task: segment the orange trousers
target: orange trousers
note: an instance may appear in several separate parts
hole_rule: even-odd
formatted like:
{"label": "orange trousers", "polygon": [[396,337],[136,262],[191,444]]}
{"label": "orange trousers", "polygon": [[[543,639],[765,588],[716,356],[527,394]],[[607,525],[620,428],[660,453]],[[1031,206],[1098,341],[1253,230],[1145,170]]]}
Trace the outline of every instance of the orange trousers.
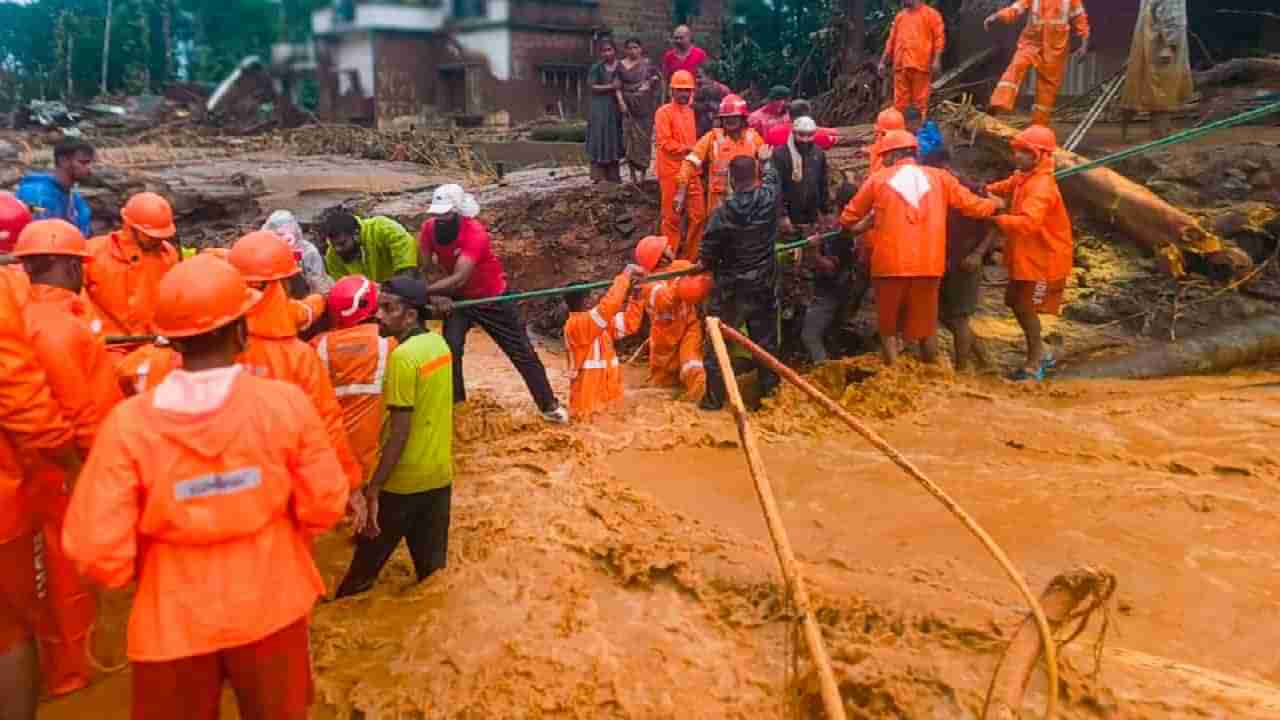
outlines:
{"label": "orange trousers", "polygon": [[[684,257],[681,252],[686,236],[691,236],[695,226],[694,218],[702,218],[701,224],[705,227],[705,200],[701,185],[698,181],[690,182],[686,199],[686,215],[675,213],[674,202],[678,188],[677,177],[673,175],[668,177],[659,177],[661,203],[660,234],[667,238],[669,247],[673,255]],[[689,218],[687,233],[685,227],[685,217]],[[696,261],[696,251],[693,260]],[[699,229],[699,241],[701,236]]]}
{"label": "orange trousers", "polygon": [[688,230],[685,241],[682,245],[677,259],[686,260],[695,264],[699,259],[701,242],[711,213],[720,205],[724,198],[723,194],[712,194],[704,197],[704,186],[699,182],[690,182],[687,202]]}
{"label": "orange trousers", "polygon": [[703,337],[700,322],[694,321],[686,326],[681,334],[673,337],[671,331],[680,328],[666,328],[656,324],[650,331],[650,382],[659,387],[674,387],[682,384],[686,390],[685,399],[694,402],[700,401],[705,392],[706,374],[703,362]]}
{"label": "orange trousers", "polygon": [[913,105],[918,108],[923,118],[927,117],[931,90],[931,80],[930,73],[919,70],[894,68],[894,107],[901,112]]}
{"label": "orange trousers", "polygon": [[96,600],[82,581],[72,561],[64,552],[62,546],[62,530],[69,497],[62,493],[44,500],[42,530],[47,578],[47,593],[36,632],[42,675],[46,693],[54,697],[69,694],[87,686],[93,674],[87,655],[91,631],[96,615]]}
{"label": "orange trousers", "polygon": [[1029,70],[1036,69],[1036,91],[1031,120],[1032,124],[1049,125],[1056,103],[1057,95],[1065,73],[1067,59],[1065,55],[1052,62],[1041,62],[1042,49],[1035,47],[1019,47],[994,92],[990,104],[993,109],[1009,112],[1013,111],[1019,90]]}

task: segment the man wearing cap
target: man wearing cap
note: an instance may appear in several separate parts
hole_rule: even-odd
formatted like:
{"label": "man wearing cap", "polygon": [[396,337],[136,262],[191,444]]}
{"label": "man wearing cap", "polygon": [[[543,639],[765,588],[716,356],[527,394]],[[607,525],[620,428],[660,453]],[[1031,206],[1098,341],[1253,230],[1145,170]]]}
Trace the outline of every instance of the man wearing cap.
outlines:
{"label": "man wearing cap", "polygon": [[878,69],[883,76],[887,66],[892,66],[894,74],[894,107],[901,112],[913,106],[927,116],[933,75],[940,73],[942,56],[945,46],[945,29],[942,15],[922,0],[904,0],[904,7],[896,16]]}
{"label": "man wearing cap", "polygon": [[413,274],[418,266],[417,246],[412,236],[401,224],[390,218],[381,216],[361,218],[343,209],[337,209],[328,213],[321,221],[319,233],[328,246],[325,256],[325,266],[330,276],[336,280],[351,275],[362,275],[377,283],[383,282],[396,275]]}
{"label": "man wearing cap", "polygon": [[127,652],[130,660],[134,720],[218,717],[224,683],[234,689],[240,717],[305,720],[313,695],[308,624],[315,602],[326,590],[312,557],[312,539],[334,526],[347,502],[349,486],[312,401],[290,383],[255,376],[236,363],[247,344],[246,314],[261,298],[228,263],[207,253],[178,264],[158,283],[155,326],[183,356],[183,364],[154,389],[120,403],[104,423],[72,496],[63,535],[67,552],[84,574],[105,586],[118,589],[136,581]]}
{"label": "man wearing cap", "polygon": [[792,93],[788,87],[780,85],[771,88],[768,94],[766,104],[751,114],[748,123],[749,127],[757,132],[762,138],[767,136],[773,127],[784,124],[790,121],[789,107]]}
{"label": "man wearing cap", "polygon": [[[692,75],[684,70],[675,73],[671,78],[671,101],[658,109],[654,121],[656,152],[656,173],[659,183],[661,202],[661,229],[673,254],[678,252],[683,241],[682,216],[674,207],[679,172],[684,159],[692,150],[698,139],[696,132],[696,120],[691,101],[695,85]],[[690,215],[701,216],[706,211],[702,206],[704,198],[697,196],[691,198]]]}
{"label": "man wearing cap", "polygon": [[383,398],[389,415],[380,456],[364,494],[370,511],[348,571],[336,591],[338,599],[369,590],[403,538],[406,543],[419,582],[446,566],[453,476],[453,382],[450,371],[453,361],[447,341],[438,334],[423,328],[429,314],[423,282],[414,278],[396,277],[381,286],[378,297],[377,320],[381,335],[400,341],[389,357],[383,381]]}
{"label": "man wearing cap", "polygon": [[169,241],[176,233],[172,208],[166,199],[154,193],[144,192],[132,196],[121,211],[122,225],[120,230],[89,240],[88,250],[92,258],[85,268],[85,290],[103,323],[102,334],[122,336],[155,334],[152,319],[157,307],[156,288],[164,274],[179,262],[177,249]]}
{"label": "man wearing cap", "polygon": [[353,451],[363,470],[363,478],[368,480],[376,466],[385,411],[382,392],[389,356],[398,344],[396,338],[381,336],[377,323],[379,287],[363,276],[356,275],[343,278],[334,285],[328,296],[328,317],[331,330],[312,339],[310,343],[327,369],[340,405],[348,437]]}
{"label": "man wearing cap", "polygon": [[[93,328],[100,324],[88,302],[81,297],[84,264],[88,255],[85,238],[75,226],[59,219],[32,222],[21,234],[14,252],[30,279],[31,287],[24,314],[33,349],[43,366],[54,397],[64,417],[72,423],[79,452],[87,456],[99,428],[109,411],[123,399],[109,354]],[[82,584],[75,568],[63,551],[61,535],[71,484],[65,470],[44,460],[31,466],[31,476],[25,488],[33,515],[42,525],[48,593],[49,620],[38,634],[43,674],[48,694],[57,697],[88,686],[92,674],[86,648],[95,613],[95,600]]]}
{"label": "man wearing cap", "polygon": [[424,291],[446,316],[443,331],[453,356],[453,400],[458,403],[466,400],[463,364],[466,336],[472,326],[478,325],[494,340],[519,372],[544,419],[557,423],[568,423],[568,415],[554,395],[543,364],[533,347],[517,306],[510,302],[484,304],[452,309],[452,300],[481,300],[498,297],[508,292],[507,279],[501,262],[492,251],[487,230],[475,216],[479,210],[478,203],[456,183],[438,187],[419,236],[419,255],[425,275],[433,262],[448,275],[426,285]]}

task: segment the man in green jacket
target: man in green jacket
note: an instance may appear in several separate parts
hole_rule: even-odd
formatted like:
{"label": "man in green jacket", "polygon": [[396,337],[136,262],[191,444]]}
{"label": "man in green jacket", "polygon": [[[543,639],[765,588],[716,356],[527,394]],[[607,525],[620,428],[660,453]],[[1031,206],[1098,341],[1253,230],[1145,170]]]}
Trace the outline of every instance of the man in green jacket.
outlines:
{"label": "man in green jacket", "polygon": [[328,245],[325,257],[326,272],[336,280],[351,275],[362,275],[377,283],[385,282],[397,275],[411,275],[416,271],[418,263],[417,241],[403,226],[391,218],[380,216],[360,218],[344,210],[337,210],[327,215],[321,222],[320,235]]}

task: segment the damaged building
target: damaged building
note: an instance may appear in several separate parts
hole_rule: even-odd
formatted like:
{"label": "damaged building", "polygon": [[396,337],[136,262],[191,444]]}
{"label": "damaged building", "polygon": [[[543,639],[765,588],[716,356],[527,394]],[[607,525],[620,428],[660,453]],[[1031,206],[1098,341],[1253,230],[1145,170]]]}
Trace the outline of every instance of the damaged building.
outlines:
{"label": "damaged building", "polygon": [[570,117],[581,116],[588,101],[587,73],[595,58],[595,40],[608,33],[619,39],[640,37],[652,59],[659,61],[674,23],[689,22],[699,43],[712,49],[718,45],[723,0],[420,0],[416,2],[384,0],[338,0],[312,14],[320,118],[328,121],[359,122],[386,128],[449,118],[460,125],[520,123],[548,115]]}

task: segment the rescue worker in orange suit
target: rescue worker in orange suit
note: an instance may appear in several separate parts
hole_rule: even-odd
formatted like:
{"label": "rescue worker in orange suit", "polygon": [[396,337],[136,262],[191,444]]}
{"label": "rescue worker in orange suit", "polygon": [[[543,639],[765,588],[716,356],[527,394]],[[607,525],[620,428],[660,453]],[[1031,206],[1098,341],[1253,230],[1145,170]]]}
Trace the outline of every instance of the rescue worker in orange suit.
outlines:
{"label": "rescue worker in orange suit", "polygon": [[[103,334],[117,336],[147,335],[155,333],[152,320],[156,307],[155,290],[162,276],[179,262],[178,250],[169,241],[175,234],[172,208],[164,198],[154,193],[144,192],[132,196],[121,211],[122,227],[109,235],[95,237],[89,241],[90,262],[86,265],[85,288],[103,323]],[[129,349],[121,347],[119,353]]]}
{"label": "rescue worker in orange suit", "polygon": [[945,46],[945,27],[941,13],[919,0],[904,0],[904,8],[896,15],[878,70],[882,76],[888,65],[892,66],[894,74],[894,108],[903,112],[910,106],[916,106],[924,117],[928,113],[932,76],[940,73],[942,56]]}
{"label": "rescue worker in orange suit", "polygon": [[[286,241],[271,231],[255,231],[240,238],[232,247],[227,257],[230,263],[254,289],[261,291],[263,300],[247,313],[249,343],[238,361],[255,375],[287,381],[301,388],[313,402],[323,421],[330,440],[352,488],[357,488],[364,482],[364,473],[353,454],[346,432],[342,410],[327,371],[316,351],[298,338],[297,325],[282,281],[299,273],[300,269]],[[359,520],[363,514],[360,493],[352,493],[354,517]]]}
{"label": "rescue worker in orange suit", "polygon": [[[678,191],[679,175],[685,159],[693,149],[698,139],[696,132],[696,118],[691,102],[696,85],[693,76],[687,71],[681,70],[674,73],[671,80],[671,101],[657,110],[654,121],[656,152],[656,174],[659,182],[661,202],[661,234],[666,237],[672,254],[677,254],[684,242],[682,223],[684,213],[676,210],[675,201]],[[690,218],[705,217],[704,197],[696,192],[687,196],[687,210]]]}
{"label": "rescue worker in orange suit", "polygon": [[381,337],[377,322],[379,287],[361,275],[352,275],[339,280],[330,291],[328,299],[329,326],[333,329],[314,338],[310,343],[327,369],[342,410],[345,427],[353,453],[362,468],[364,479],[369,478],[378,463],[381,433],[386,412],[383,400],[383,384],[389,355],[398,344],[395,338]]}
{"label": "rescue worker in orange suit", "polygon": [[880,143],[886,134],[893,130],[906,130],[906,122],[903,113],[895,108],[889,108],[878,114],[875,126],[875,141],[869,146],[868,151],[870,158],[870,165],[868,177],[872,176],[884,169],[884,164],[881,156]]}
{"label": "rescue worker in orange suit", "polygon": [[1008,179],[987,186],[989,192],[1009,199],[1009,213],[996,218],[996,224],[1005,236],[1004,256],[1010,280],[1006,293],[1006,303],[1012,310],[1026,336],[1027,351],[1025,365],[1010,377],[1015,380],[1042,380],[1046,372],[1055,368],[1056,360],[1044,349],[1040,316],[1060,314],[1065,288],[1073,267],[1073,228],[1055,177],[1054,153],[1057,147],[1056,138],[1050,127],[1032,126],[1017,135],[1012,142],[1016,173]]}
{"label": "rescue worker in orange suit", "polygon": [[[655,281],[640,288],[629,303],[626,313],[627,335],[639,329],[646,311],[650,318],[649,353],[650,383],[659,387],[684,387],[686,400],[699,403],[705,391],[706,375],[702,357],[703,337],[698,308],[710,292],[710,275],[702,274]],[[655,271],[663,257],[660,247],[646,246],[647,238],[637,246],[636,261],[646,273]],[[659,273],[678,272],[693,269],[693,265],[687,261],[677,260],[662,268]]]}
{"label": "rescue worker in orange suit", "polygon": [[1018,93],[1028,70],[1035,68],[1037,85],[1031,120],[1032,124],[1047,126],[1051,120],[1059,88],[1066,74],[1070,52],[1070,37],[1073,30],[1082,40],[1074,55],[1084,57],[1089,50],[1090,27],[1083,0],[1016,0],[1012,5],[987,17],[983,25],[988,31],[996,21],[1010,25],[1026,15],[1027,19],[1012,60],[993,93],[990,105],[992,111],[1012,112]]}
{"label": "rescue worker in orange suit", "polygon": [[26,275],[17,271],[0,272],[0,717],[33,720],[40,695],[41,675],[35,636],[44,621],[48,582],[44,537],[27,500],[26,484],[31,481],[29,467],[49,460],[60,467],[70,482],[79,474],[80,458],[71,424],[64,418],[49,386],[42,362],[37,358],[27,331],[23,308],[28,302],[29,287],[18,280]]}
{"label": "rescue worker in orange suit", "polygon": [[989,218],[1005,206],[1001,200],[979,198],[962,186],[956,178],[944,170],[917,166],[915,156],[919,144],[908,131],[891,131],[880,144],[887,168],[868,179],[844,210],[839,221],[844,228],[852,230],[874,210],[873,231],[863,236],[869,246],[871,275],[878,309],[882,357],[886,365],[895,364],[901,349],[898,344],[899,332],[907,343],[921,342],[924,361],[938,362],[937,332],[939,287],[946,267],[947,215],[952,207],[967,217]]}
{"label": "rescue worker in orange suit", "polygon": [[634,281],[645,273],[638,266],[629,265],[616,278],[603,298],[593,307],[589,305],[589,291],[583,290],[564,295],[569,314],[564,327],[570,385],[570,415],[573,420],[580,421],[620,403],[623,397],[623,375],[613,342],[627,334],[624,310]]}
{"label": "rescue worker in orange suit", "polygon": [[173,371],[155,389],[120,403],[103,425],[71,499],[63,537],[66,550],[86,577],[113,589],[137,582],[128,634],[133,720],[212,719],[219,717],[223,684],[231,684],[241,718],[305,720],[313,695],[307,619],[326,587],[312,559],[311,542],[341,519],[350,488],[312,401],[292,383],[258,377],[236,363],[248,343],[245,314],[262,300],[227,262],[203,253],[174,267],[156,287],[155,326],[183,356],[183,369]]}
{"label": "rescue worker in orange suit", "polygon": [[[744,99],[736,95],[728,95],[721,103],[719,111],[722,127],[713,129],[701,138],[686,158],[678,176],[676,201],[674,207],[678,214],[690,209],[690,225],[687,239],[679,254],[679,259],[695,262],[699,259],[701,243],[708,219],[721,204],[730,192],[729,166],[734,159],[740,157],[756,157],[767,144],[757,132],[747,127],[748,106]],[[688,201],[689,192],[698,190],[694,180],[706,171],[707,194],[704,214],[695,218],[692,212],[695,203]]]}
{"label": "rescue worker in orange suit", "polygon": [[[33,349],[44,368],[49,385],[64,417],[73,425],[78,449],[87,457],[99,427],[109,412],[122,398],[110,356],[92,326],[98,322],[88,302],[82,298],[83,266],[88,255],[84,237],[76,227],[61,219],[32,222],[21,234],[13,255],[21,260],[32,285],[24,313]],[[48,623],[38,632],[42,670],[47,691],[52,696],[64,695],[87,686],[92,674],[87,655],[88,639],[95,615],[95,599],[81,582],[73,564],[62,551],[61,534],[70,488],[66,474],[57,466],[46,462],[32,467],[32,478],[26,485],[29,507],[42,526],[48,576]]]}
{"label": "rescue worker in orange suit", "polygon": [[13,194],[6,192],[0,192],[0,254],[7,254],[11,253],[21,231],[32,219],[30,210]]}

